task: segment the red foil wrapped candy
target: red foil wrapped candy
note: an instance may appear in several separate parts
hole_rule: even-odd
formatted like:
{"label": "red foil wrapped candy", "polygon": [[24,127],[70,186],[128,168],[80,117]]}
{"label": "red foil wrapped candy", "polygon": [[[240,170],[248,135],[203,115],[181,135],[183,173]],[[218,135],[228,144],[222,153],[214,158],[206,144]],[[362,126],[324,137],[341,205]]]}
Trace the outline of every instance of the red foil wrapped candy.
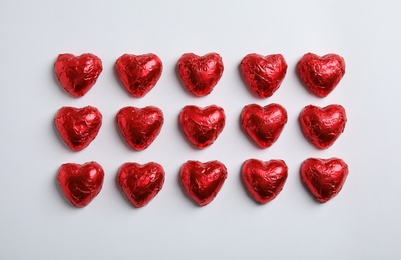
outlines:
{"label": "red foil wrapped candy", "polygon": [[286,164],[283,160],[278,160],[262,161],[255,159],[249,159],[244,162],[242,166],[242,170],[241,175],[244,186],[249,193],[258,203],[265,204],[272,200],[280,193],[283,188],[287,178],[288,174],[288,168]]}
{"label": "red foil wrapped candy", "polygon": [[61,165],[59,169],[57,177],[58,183],[62,191],[67,199],[76,207],[83,207],[87,205],[98,195],[102,188],[104,176],[104,172],[102,168],[98,163],[94,162],[89,162],[82,165],[73,163],[69,163]]}
{"label": "red foil wrapped candy", "polygon": [[54,119],[55,126],[60,136],[67,146],[74,151],[79,151],[85,148],[94,140],[97,135],[102,124],[102,115],[98,109],[91,106],[87,106],[82,108],[67,107],[63,107],[59,109]]}
{"label": "red foil wrapped candy", "polygon": [[326,149],[332,145],[338,138],[344,130],[347,120],[345,110],[342,106],[333,104],[322,108],[316,106],[310,105],[306,106],[301,112],[299,117],[299,121],[301,129],[305,137],[316,147],[320,149]]}
{"label": "red foil wrapped candy", "polygon": [[244,107],[241,114],[241,126],[243,130],[250,138],[255,144],[261,148],[265,148],[269,147],[275,143],[279,137],[288,119],[287,112],[281,105],[277,104],[272,104],[262,107],[256,104],[251,104]]}
{"label": "red foil wrapped candy", "polygon": [[141,55],[125,54],[118,58],[116,62],[115,67],[117,75],[121,82],[124,87],[129,94],[134,97],[143,97],[155,86],[161,75],[163,67],[160,58],[154,54],[150,53]]}
{"label": "red foil wrapped candy", "polygon": [[226,119],[224,110],[220,107],[213,105],[203,108],[195,106],[190,105],[184,107],[180,113],[179,118],[179,122],[185,136],[191,144],[200,149],[205,148],[213,144],[223,130],[225,125],[225,119]]}
{"label": "red foil wrapped candy", "polygon": [[54,66],[55,72],[57,78],[64,90],[70,94],[74,97],[80,97],[86,94],[96,82],[99,76],[102,71],[102,64],[101,59],[94,55],[89,53],[83,54],[79,56],[75,56],[67,53],[68,54],[60,54],[55,62]]}
{"label": "red foil wrapped candy", "polygon": [[281,54],[276,54],[265,56],[253,53],[245,56],[241,62],[240,66],[242,75],[245,82],[248,86],[252,93],[261,98],[266,98],[272,96],[274,93],[280,86],[286,74],[287,70],[287,64],[284,58]]}
{"label": "red foil wrapped candy", "polygon": [[224,66],[220,55],[216,53],[210,53],[203,56],[199,56],[192,53],[186,53],[181,56],[178,62],[177,67],[177,71],[180,78],[189,92],[195,96],[202,97],[210,94],[220,79],[222,75],[224,70]]}
{"label": "red foil wrapped candy", "polygon": [[183,164],[180,170],[180,178],[183,188],[189,197],[200,206],[204,206],[208,204],[213,201],[222,187],[228,174],[225,165],[218,161],[211,161],[204,163],[197,161],[188,161]]}
{"label": "red foil wrapped candy", "polygon": [[340,56],[336,54],[328,54],[321,57],[315,54],[311,53],[306,53],[300,60],[297,67],[298,74],[301,80],[308,89],[312,93],[317,96],[322,98],[327,96],[338,84],[344,75],[345,73],[345,63],[344,59]]}
{"label": "red foil wrapped candy", "polygon": [[311,193],[319,202],[324,203],[328,201],[338,194],[341,190],[346,180],[348,173],[348,165],[342,160],[338,158],[323,159],[313,158],[309,158],[302,163],[300,171],[301,180]]}
{"label": "red foil wrapped candy", "polygon": [[125,107],[119,110],[116,116],[117,125],[124,139],[130,148],[138,151],[146,149],[155,139],[158,135],[164,122],[163,112],[159,108],[151,106],[148,106],[143,108],[129,107]]}
{"label": "red foil wrapped candy", "polygon": [[131,203],[133,205],[138,208],[147,205],[159,192],[162,188],[164,183],[165,174],[162,166],[154,162],[150,162],[145,164],[141,165],[137,163],[126,163],[121,166],[118,172],[117,181],[122,190],[126,197]]}

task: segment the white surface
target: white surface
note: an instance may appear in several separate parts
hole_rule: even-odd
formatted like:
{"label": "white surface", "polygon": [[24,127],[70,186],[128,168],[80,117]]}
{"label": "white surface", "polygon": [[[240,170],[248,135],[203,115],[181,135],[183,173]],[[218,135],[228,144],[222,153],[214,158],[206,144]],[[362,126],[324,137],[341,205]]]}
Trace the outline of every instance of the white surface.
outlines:
{"label": "white surface", "polygon": [[[59,259],[359,259],[401,259],[401,220],[400,193],[401,172],[398,153],[401,149],[400,90],[399,86],[401,33],[400,5],[398,1],[382,1],[374,3],[363,1],[224,1],[85,1],[27,1],[1,1],[0,6],[0,88],[1,125],[0,224],[0,259]],[[301,185],[298,172],[301,162],[308,157],[326,157],[340,156],[349,164],[350,172],[342,192],[327,204],[316,203]],[[115,184],[115,176],[120,165],[128,161],[144,162],[155,161],[163,165],[167,176],[164,187],[150,204],[140,209],[135,209],[125,200]],[[189,159],[205,161],[217,159],[225,163],[229,171],[229,177],[215,200],[204,208],[197,207],[183,194],[177,179],[179,167]],[[105,170],[104,186],[98,197],[84,209],[77,209],[67,204],[58,190],[55,179],[58,167],[65,162],[83,163],[96,160]],[[289,166],[289,177],[281,194],[269,204],[260,206],[248,197],[239,180],[240,166],[248,158],[270,159],[283,158]],[[53,128],[53,117],[61,106],[80,106],[95,105],[103,114],[104,121],[98,136],[87,149],[77,153],[69,151],[59,140]],[[297,118],[302,108],[309,104],[323,106],[336,102],[346,108],[349,120],[344,133],[330,149],[322,151],[313,148],[303,137],[299,129]],[[137,106],[156,105],[164,111],[165,123],[159,136],[147,150],[137,153],[128,149],[117,133],[114,118],[117,111],[127,105]],[[346,60],[347,72],[340,84],[327,98],[320,99],[309,94],[296,78],[295,69],[297,61],[306,51],[322,55],[331,52],[341,54]],[[252,96],[241,81],[237,65],[250,52],[265,54],[282,53],[289,64],[287,75],[280,89],[270,99],[260,100]],[[274,102],[280,103],[288,110],[289,121],[277,143],[267,150],[257,149],[239,129],[239,116],[243,106],[253,102],[263,105]],[[93,88],[82,98],[74,99],[60,89],[53,76],[53,63],[58,54],[67,52],[78,54],[88,52],[98,55],[103,61],[104,70]],[[220,53],[226,66],[223,77],[212,93],[205,98],[195,98],[186,93],[177,78],[175,68],[178,59],[185,52],[204,54],[213,51]],[[149,53],[156,53],[163,61],[164,71],[156,87],[142,99],[129,98],[114,76],[114,61],[124,53]],[[204,150],[195,150],[184,139],[178,127],[177,118],[180,109],[187,104],[203,106],[214,104],[222,106],[228,115],[226,127],[214,145]]]}

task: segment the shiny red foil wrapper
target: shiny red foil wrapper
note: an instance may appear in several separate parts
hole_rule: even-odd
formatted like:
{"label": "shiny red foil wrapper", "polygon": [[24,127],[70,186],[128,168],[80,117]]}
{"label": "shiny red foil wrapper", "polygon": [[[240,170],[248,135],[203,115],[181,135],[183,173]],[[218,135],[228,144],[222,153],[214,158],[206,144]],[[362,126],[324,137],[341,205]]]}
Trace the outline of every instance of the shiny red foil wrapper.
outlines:
{"label": "shiny red foil wrapper", "polygon": [[345,109],[340,105],[333,104],[322,108],[316,106],[310,105],[306,106],[301,112],[299,117],[299,121],[301,129],[305,137],[316,147],[320,149],[326,149],[333,145],[333,144],[344,131],[347,120]]}
{"label": "shiny red foil wrapper", "polygon": [[328,96],[338,84],[344,75],[345,73],[345,60],[340,56],[336,54],[328,54],[321,57],[315,54],[311,53],[306,53],[300,60],[297,66],[297,71],[299,76],[301,80],[308,89],[312,93],[317,96],[322,98]]}
{"label": "shiny red foil wrapper", "polygon": [[311,193],[319,202],[324,203],[328,201],[338,194],[341,190],[345,182],[348,175],[348,165],[342,160],[338,158],[323,159],[313,158],[309,158],[302,163],[300,171],[301,180]]}
{"label": "shiny red foil wrapper", "polygon": [[102,168],[98,163],[94,162],[89,162],[82,165],[73,163],[69,163],[61,165],[59,169],[57,177],[58,183],[62,191],[67,199],[76,207],[83,207],[87,205],[98,195],[102,188],[104,176],[104,172]]}
{"label": "shiny red foil wrapper", "polygon": [[223,108],[213,105],[203,108],[195,106],[190,105],[184,107],[180,113],[179,118],[179,122],[185,136],[189,142],[197,148],[202,149],[207,147],[213,144],[223,130],[224,129],[226,117]]}
{"label": "shiny red foil wrapper", "polygon": [[204,163],[197,161],[188,161],[183,164],[180,170],[180,179],[184,190],[190,198],[200,206],[204,206],[212,202],[217,195],[221,189],[226,179],[228,174],[225,165],[218,161],[211,161]]}
{"label": "shiny red foil wrapper", "polygon": [[281,54],[274,54],[266,56],[263,56],[259,54],[252,53],[245,56],[241,62],[240,67],[243,78],[245,82],[253,94],[261,98],[266,98],[272,96],[274,93],[280,86],[286,74],[287,70],[287,64],[284,58]]}
{"label": "shiny red foil wrapper", "polygon": [[102,64],[101,59],[94,55],[89,53],[83,54],[79,56],[75,56],[72,54],[67,53],[65,54],[60,54],[55,62],[54,67],[56,76],[59,82],[63,89],[74,97],[80,97],[86,94],[96,82],[99,76],[102,71]]}
{"label": "shiny red foil wrapper", "polygon": [[286,164],[283,160],[277,160],[263,161],[255,159],[249,159],[244,162],[242,166],[241,176],[244,186],[248,192],[254,200],[261,204],[265,204],[276,198],[276,197],[282,190],[288,176],[288,168]]}
{"label": "shiny red foil wrapper", "polygon": [[164,183],[165,175],[164,171],[161,165],[154,162],[150,162],[142,165],[137,163],[126,163],[121,166],[118,172],[117,181],[123,192],[132,205],[138,208],[147,205],[159,192],[162,188]]}
{"label": "shiny red foil wrapper", "polygon": [[266,106],[262,107],[256,104],[251,104],[244,107],[241,114],[241,126],[243,130],[258,147],[263,148],[267,148],[271,146],[276,142],[280,135],[288,119],[287,111],[281,105],[272,103]]}
{"label": "shiny red foil wrapper", "polygon": [[216,53],[210,53],[203,56],[199,56],[192,53],[186,53],[181,56],[178,62],[177,67],[177,71],[180,78],[188,91],[195,96],[202,97],[210,94],[222,76],[224,69],[224,65],[222,59],[220,55]]}
{"label": "shiny red foil wrapper", "polygon": [[117,124],[122,136],[130,148],[139,151],[146,149],[153,142],[160,132],[164,121],[163,113],[159,108],[152,106],[148,106],[143,108],[129,107],[125,107],[119,110],[116,116]]}
{"label": "shiny red foil wrapper", "polygon": [[154,54],[150,53],[141,55],[125,54],[118,58],[115,65],[116,73],[122,84],[128,93],[133,97],[143,97],[155,86],[159,79],[161,75],[163,67],[160,58]]}
{"label": "shiny red foil wrapper", "polygon": [[54,123],[57,130],[60,136],[65,143],[71,150],[76,151],[80,151],[87,147],[96,137],[102,124],[102,115],[98,109],[91,106],[87,106],[82,108],[67,107],[63,107],[59,109],[54,119]]}

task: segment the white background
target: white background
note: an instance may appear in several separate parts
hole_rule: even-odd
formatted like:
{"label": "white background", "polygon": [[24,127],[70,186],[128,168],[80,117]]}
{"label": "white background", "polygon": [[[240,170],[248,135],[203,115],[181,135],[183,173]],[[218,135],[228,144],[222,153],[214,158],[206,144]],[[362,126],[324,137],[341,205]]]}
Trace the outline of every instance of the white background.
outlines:
{"label": "white background", "polygon": [[[401,259],[401,221],[400,190],[401,174],[399,152],[401,148],[400,99],[401,6],[398,1],[306,1],[161,1],[20,1],[0,2],[0,106],[1,110],[0,235],[0,259],[100,259],[382,259]],[[316,203],[302,185],[299,178],[299,165],[308,157],[328,158],[333,156],[341,157],[348,163],[350,172],[341,194],[325,204]],[[331,148],[321,151],[314,148],[302,137],[297,120],[300,111],[307,104],[323,106],[337,102],[347,108],[348,122],[345,131]],[[244,191],[239,177],[241,164],[248,158],[269,159],[284,159],[289,167],[289,176],[281,195],[266,205],[257,205]],[[166,179],[163,189],[145,208],[135,209],[124,198],[114,182],[119,165],[129,161],[142,163],[153,161],[160,163],[165,169]],[[86,208],[76,209],[65,201],[56,184],[56,176],[59,165],[69,162],[82,163],[94,160],[101,164],[105,171],[104,186],[99,195]],[[260,100],[251,95],[240,78],[238,66],[243,56],[253,52],[264,54],[282,53],[287,60],[288,73],[280,89],[270,99]],[[72,152],[60,141],[53,127],[53,117],[61,106],[80,106],[95,105],[103,114],[103,125],[96,139],[82,152]],[[229,176],[217,198],[206,207],[198,207],[184,195],[177,178],[180,166],[188,160],[207,161],[216,159],[226,164]],[[318,54],[337,53],[346,58],[346,76],[328,97],[321,99],[309,94],[300,83],[295,72],[296,63],[306,51]],[[159,136],[149,148],[140,152],[132,151],[124,144],[116,130],[115,115],[120,108],[128,105],[140,107],[154,105],[162,109],[165,116],[165,123]],[[90,52],[102,58],[104,69],[94,87],[83,98],[75,99],[61,90],[54,77],[53,64],[58,54],[67,52],[78,54]],[[209,96],[197,99],[185,92],[176,75],[176,62],[184,52],[203,54],[217,51],[223,58],[225,69],[222,79]],[[289,120],[279,140],[270,149],[257,149],[242,132],[239,126],[239,116],[243,107],[251,103],[266,105],[274,102],[282,105],[288,110]],[[150,52],[157,54],[163,62],[164,71],[156,87],[142,99],[128,97],[114,75],[114,62],[123,53],[141,54]],[[197,150],[189,145],[178,128],[177,116],[182,107],[189,104],[204,106],[216,104],[225,108],[227,119],[226,127],[215,143],[207,149]]]}

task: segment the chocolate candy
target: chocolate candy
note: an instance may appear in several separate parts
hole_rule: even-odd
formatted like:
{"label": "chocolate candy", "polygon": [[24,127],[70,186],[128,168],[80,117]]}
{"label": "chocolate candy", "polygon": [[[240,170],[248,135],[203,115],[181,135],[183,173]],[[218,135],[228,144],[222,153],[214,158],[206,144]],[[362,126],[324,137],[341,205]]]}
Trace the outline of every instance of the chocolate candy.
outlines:
{"label": "chocolate candy", "polygon": [[346,179],[348,175],[348,165],[342,160],[338,158],[323,159],[313,158],[309,158],[303,162],[300,169],[300,173],[301,179],[310,192],[312,196],[316,198],[319,202],[324,203],[328,201],[338,194],[341,190]]}
{"label": "chocolate candy", "polygon": [[180,179],[184,190],[190,198],[200,206],[204,206],[208,204],[213,201],[222,187],[228,174],[225,165],[218,161],[211,161],[204,163],[197,161],[188,161],[183,164],[180,170]]}
{"label": "chocolate candy", "polygon": [[162,166],[154,162],[150,162],[142,165],[137,163],[126,163],[122,165],[119,169],[117,177],[117,181],[126,197],[131,203],[133,205],[138,208],[147,205],[159,192],[162,188],[164,183],[164,178],[165,174]]}
{"label": "chocolate candy", "polygon": [[224,110],[220,107],[213,105],[203,108],[198,107],[190,105],[191,106],[185,106],[180,113],[179,118],[179,122],[185,136],[191,144],[200,149],[205,148],[213,144],[219,135],[223,131],[225,124],[225,115]]}
{"label": "chocolate candy", "polygon": [[277,160],[263,161],[255,159],[249,159],[244,162],[242,166],[241,176],[244,186],[253,199],[259,203],[264,204],[268,203],[275,198],[282,190],[287,178],[288,174],[288,168],[286,164],[283,160]]}
{"label": "chocolate candy", "polygon": [[67,107],[63,107],[59,109],[54,119],[54,123],[59,134],[62,139],[71,150],[75,151],[80,151],[87,147],[96,137],[102,124],[102,115],[98,109],[91,106],[87,106],[82,108]]}
{"label": "chocolate candy", "polygon": [[68,54],[60,54],[57,59],[54,65],[55,73],[57,78],[59,82],[66,92],[70,94],[74,97],[80,97],[86,94],[96,82],[99,76],[102,71],[102,63],[100,59],[96,56],[89,53],[83,54],[79,56],[75,56],[67,53]]}
{"label": "chocolate candy", "polygon": [[195,96],[202,97],[210,94],[220,79],[222,75],[224,70],[224,66],[221,58],[219,54],[215,53],[210,53],[200,57],[192,53],[186,53],[181,56],[178,62],[177,67],[177,71],[180,78],[188,91]]}
{"label": "chocolate candy", "polygon": [[288,119],[287,112],[281,105],[277,104],[272,104],[262,107],[256,104],[252,104],[244,107],[241,114],[241,126],[243,130],[250,138],[255,144],[261,148],[265,148],[270,147],[273,143],[277,141]]}
{"label": "chocolate candy", "polygon": [[319,97],[326,97],[338,84],[344,75],[345,73],[345,63],[344,59],[340,56],[336,54],[328,54],[321,57],[315,54],[311,53],[306,53],[300,60],[297,67],[298,74],[301,80],[311,93]]}
{"label": "chocolate candy", "polygon": [[299,121],[301,129],[305,137],[316,147],[320,149],[326,149],[332,145],[337,139],[344,130],[347,120],[345,110],[342,106],[333,104],[322,108],[316,106],[310,105],[306,106],[301,112],[299,117]]}
{"label": "chocolate candy", "polygon": [[116,73],[122,84],[128,93],[133,97],[143,97],[155,86],[161,75],[163,67],[160,58],[154,54],[150,53],[141,55],[125,54],[118,58],[115,65]]}
{"label": "chocolate candy", "polygon": [[158,108],[152,106],[148,106],[143,108],[129,107],[125,107],[119,110],[116,116],[117,124],[122,136],[130,148],[138,151],[146,149],[155,139],[158,135],[164,122],[163,112]]}
{"label": "chocolate candy", "polygon": [[82,165],[73,163],[67,163],[60,166],[57,177],[58,183],[62,191],[67,199],[76,207],[83,207],[87,205],[98,195],[102,188],[104,176],[104,172],[102,168],[98,163],[94,162],[88,162]]}
{"label": "chocolate candy", "polygon": [[265,56],[253,53],[245,56],[241,62],[240,66],[242,75],[245,82],[253,94],[261,98],[266,98],[272,96],[274,93],[280,86],[286,74],[287,70],[287,64],[284,58],[281,54],[276,54]]}

